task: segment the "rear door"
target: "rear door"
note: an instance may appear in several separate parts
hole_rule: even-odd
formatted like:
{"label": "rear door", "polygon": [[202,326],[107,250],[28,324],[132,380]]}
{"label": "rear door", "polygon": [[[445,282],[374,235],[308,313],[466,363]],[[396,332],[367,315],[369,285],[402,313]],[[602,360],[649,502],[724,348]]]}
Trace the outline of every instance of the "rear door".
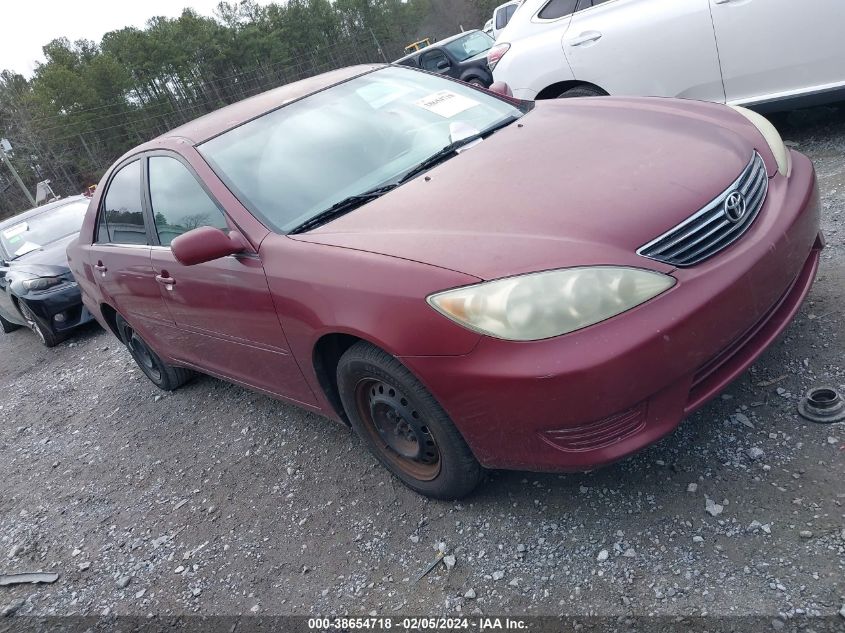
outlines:
{"label": "rear door", "polygon": [[151,228],[145,222],[142,199],[142,161],[136,158],[117,169],[109,180],[98,215],[97,234],[90,251],[89,259],[94,279],[108,302],[158,351],[154,334],[158,325],[172,325],[157,285],[151,262]]}
{"label": "rear door", "polygon": [[[575,78],[598,86],[612,95],[668,96],[724,102],[725,96],[722,84],[718,55],[708,0],[580,0],[563,39],[563,49]],[[556,4],[566,8],[571,6],[571,0],[553,0],[537,15],[540,19]]]}
{"label": "rear door", "polygon": [[845,85],[845,2],[840,0],[710,0],[713,21],[721,59],[726,95],[729,102],[750,103]]}
{"label": "rear door", "polygon": [[148,157],[149,193],[148,202],[155,227],[152,263],[159,289],[179,333],[173,340],[171,354],[177,359],[227,379],[305,403],[314,404],[315,399],[291,353],[281,327],[268,286],[262,263],[257,254],[240,254],[193,266],[184,266],[177,262],[169,246],[173,239],[186,231],[208,225],[228,232],[230,224],[221,208],[202,185],[193,172],[180,158],[170,154],[156,154]]}

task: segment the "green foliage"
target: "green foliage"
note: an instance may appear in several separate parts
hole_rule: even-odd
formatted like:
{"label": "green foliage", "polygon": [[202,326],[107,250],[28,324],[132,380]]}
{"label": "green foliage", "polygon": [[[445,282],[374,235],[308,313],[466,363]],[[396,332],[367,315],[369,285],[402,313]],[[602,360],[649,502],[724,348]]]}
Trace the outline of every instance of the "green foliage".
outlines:
{"label": "green foliage", "polygon": [[[400,57],[406,44],[424,37],[440,38],[458,31],[461,25],[471,29],[482,25],[491,11],[482,0],[291,0],[277,4],[259,5],[253,0],[219,3],[214,17],[204,17],[186,8],[178,18],[152,17],[143,29],[128,27],[105,34],[100,42],[55,39],[42,47],[46,61],[38,66],[31,80],[7,71],[0,72],[0,137],[9,138],[15,147],[12,161],[31,190],[39,179],[50,178],[56,191],[69,196],[98,181],[105,169],[124,152],[137,145],[212,110],[285,83],[347,65],[387,61]],[[28,207],[4,166],[0,166],[0,217]]]}

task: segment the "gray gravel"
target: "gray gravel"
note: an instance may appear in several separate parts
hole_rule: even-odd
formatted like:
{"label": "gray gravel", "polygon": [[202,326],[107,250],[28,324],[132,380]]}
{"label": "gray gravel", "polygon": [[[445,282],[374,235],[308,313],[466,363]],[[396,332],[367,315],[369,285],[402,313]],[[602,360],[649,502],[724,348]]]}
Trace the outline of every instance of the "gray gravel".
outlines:
{"label": "gray gravel", "polygon": [[[348,430],[316,416],[211,378],[201,378],[174,394],[162,395],[136,370],[128,353],[110,336],[93,326],[52,351],[41,348],[27,331],[0,337],[0,572],[55,571],[61,575],[55,584],[0,587],[0,610],[12,617],[28,614],[382,614],[429,615],[467,613],[644,615],[765,614],[781,621],[803,613],[845,617],[845,426],[816,426],[796,416],[798,398],[819,382],[845,391],[843,296],[845,289],[845,108],[793,113],[783,125],[787,139],[815,160],[823,193],[824,225],[829,244],[814,291],[785,336],[739,381],[659,444],[622,463],[589,474],[559,475],[495,472],[477,495],[462,503],[431,502],[405,489],[380,468]],[[438,556],[444,559],[418,583],[417,578]]]}

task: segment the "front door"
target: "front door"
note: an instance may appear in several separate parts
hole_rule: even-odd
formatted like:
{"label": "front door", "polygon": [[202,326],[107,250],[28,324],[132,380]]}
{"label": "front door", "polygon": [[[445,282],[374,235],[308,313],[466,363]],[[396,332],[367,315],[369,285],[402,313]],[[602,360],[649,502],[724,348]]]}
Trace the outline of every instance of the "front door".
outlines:
{"label": "front door", "polygon": [[174,156],[154,155],[148,158],[149,203],[155,226],[157,245],[152,248],[152,264],[161,294],[178,331],[171,353],[178,359],[230,380],[305,403],[314,404],[315,399],[290,351],[273,304],[262,264],[257,254],[241,254],[193,266],[184,266],[177,262],[168,246],[175,237],[194,228],[209,226],[228,231],[230,227],[225,215],[188,167]]}
{"label": "front door", "polygon": [[845,24],[845,2],[840,0],[710,0],[728,102],[753,103],[807,91],[822,90],[845,85],[845,44],[842,37]]}
{"label": "front door", "polygon": [[[631,96],[666,96],[724,102],[725,96],[708,0],[579,0],[563,40],[563,49],[575,79],[595,84],[612,95]],[[544,11],[557,6],[561,11],[570,10],[575,3],[571,0],[554,0],[538,15],[545,18]]]}

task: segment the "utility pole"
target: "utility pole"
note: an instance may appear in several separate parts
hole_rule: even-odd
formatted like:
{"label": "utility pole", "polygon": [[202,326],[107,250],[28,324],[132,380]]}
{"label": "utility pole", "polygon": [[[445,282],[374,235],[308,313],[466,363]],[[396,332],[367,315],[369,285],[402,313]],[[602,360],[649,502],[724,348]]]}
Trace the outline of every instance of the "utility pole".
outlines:
{"label": "utility pole", "polygon": [[2,143],[0,143],[0,157],[10,170],[15,179],[34,208],[36,203],[34,198],[21,179],[8,157]]}

